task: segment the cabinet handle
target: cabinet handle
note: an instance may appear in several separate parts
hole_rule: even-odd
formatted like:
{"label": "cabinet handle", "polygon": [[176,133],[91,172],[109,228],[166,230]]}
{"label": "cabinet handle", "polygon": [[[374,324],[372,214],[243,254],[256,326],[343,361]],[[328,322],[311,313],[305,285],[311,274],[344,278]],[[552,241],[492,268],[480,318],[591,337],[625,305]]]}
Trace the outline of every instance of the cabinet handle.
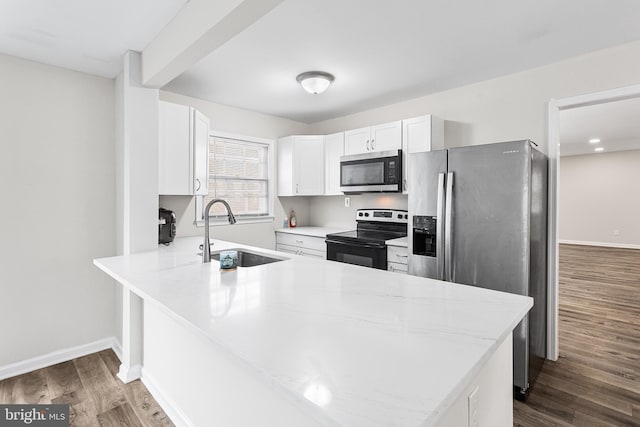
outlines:
{"label": "cabinet handle", "polygon": [[196,191],[199,191],[201,187],[201,183],[199,179],[197,177],[196,180],[196,185],[197,183]]}
{"label": "cabinet handle", "polygon": [[299,193],[299,184],[296,184],[296,193]]}
{"label": "cabinet handle", "polygon": [[403,255],[396,253],[396,256],[400,258],[408,258],[408,255]]}
{"label": "cabinet handle", "polygon": [[367,139],[366,144],[367,151],[370,151],[370,141],[368,140]]}
{"label": "cabinet handle", "polygon": [[371,142],[371,150],[375,149],[374,143],[375,139],[372,139]]}
{"label": "cabinet handle", "polygon": [[389,265],[388,270],[392,272],[394,271],[394,269],[393,265]]}
{"label": "cabinet handle", "polygon": [[295,240],[297,243],[302,244],[304,243],[303,240]]}
{"label": "cabinet handle", "polygon": [[404,187],[405,191],[408,191],[408,188],[407,181],[408,180],[404,179]]}

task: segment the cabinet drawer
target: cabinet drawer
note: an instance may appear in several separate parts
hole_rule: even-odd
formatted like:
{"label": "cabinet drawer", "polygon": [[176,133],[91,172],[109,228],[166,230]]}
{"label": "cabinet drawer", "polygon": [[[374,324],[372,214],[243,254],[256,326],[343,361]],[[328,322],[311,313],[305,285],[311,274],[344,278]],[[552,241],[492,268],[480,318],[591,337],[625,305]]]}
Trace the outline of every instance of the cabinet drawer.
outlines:
{"label": "cabinet drawer", "polygon": [[388,269],[387,267],[388,271],[396,272],[400,273],[407,274],[408,270],[408,265],[406,264],[402,264],[393,262],[389,262],[387,263]]}
{"label": "cabinet drawer", "polygon": [[276,247],[276,251],[294,254],[297,255],[313,257],[321,259],[326,259],[326,252],[310,249],[309,249],[277,243]]}
{"label": "cabinet drawer", "polygon": [[311,249],[323,252],[326,252],[326,245],[324,237],[313,237],[295,234],[284,233],[276,233],[276,243],[299,247],[302,248]]}
{"label": "cabinet drawer", "polygon": [[387,261],[393,263],[404,264],[404,265],[408,264],[408,249],[403,247],[389,246],[387,248]]}

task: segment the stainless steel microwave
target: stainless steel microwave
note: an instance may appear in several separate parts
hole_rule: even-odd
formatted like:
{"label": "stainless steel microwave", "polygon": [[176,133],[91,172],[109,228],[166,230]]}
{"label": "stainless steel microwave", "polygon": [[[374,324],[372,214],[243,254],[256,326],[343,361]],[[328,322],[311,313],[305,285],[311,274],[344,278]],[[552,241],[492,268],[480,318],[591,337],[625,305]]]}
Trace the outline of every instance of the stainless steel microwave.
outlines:
{"label": "stainless steel microwave", "polygon": [[402,150],[393,150],[391,151],[386,151],[344,156],[340,157],[340,190],[346,194],[355,194],[371,192],[402,192]]}

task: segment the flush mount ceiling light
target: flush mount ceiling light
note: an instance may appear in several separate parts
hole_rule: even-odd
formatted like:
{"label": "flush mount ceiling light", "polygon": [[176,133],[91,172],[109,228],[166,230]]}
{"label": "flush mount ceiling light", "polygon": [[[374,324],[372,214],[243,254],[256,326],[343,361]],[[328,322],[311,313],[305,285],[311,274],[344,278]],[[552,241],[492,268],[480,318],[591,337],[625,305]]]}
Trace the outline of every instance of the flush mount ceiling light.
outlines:
{"label": "flush mount ceiling light", "polygon": [[605,149],[602,147],[598,147],[593,150],[597,152],[601,152]]}
{"label": "flush mount ceiling light", "polygon": [[300,84],[308,93],[315,94],[319,94],[325,91],[334,80],[334,76],[326,72],[318,71],[310,71],[299,74],[296,79]]}
{"label": "flush mount ceiling light", "polygon": [[588,141],[588,142],[592,144],[595,144],[600,142],[602,141],[598,138],[593,138]]}

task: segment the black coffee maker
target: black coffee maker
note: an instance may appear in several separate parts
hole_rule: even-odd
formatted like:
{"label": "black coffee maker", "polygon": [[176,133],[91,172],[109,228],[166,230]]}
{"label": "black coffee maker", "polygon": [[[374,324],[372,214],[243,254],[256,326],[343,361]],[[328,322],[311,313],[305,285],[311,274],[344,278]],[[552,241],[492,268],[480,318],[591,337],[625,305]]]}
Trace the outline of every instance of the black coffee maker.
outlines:
{"label": "black coffee maker", "polygon": [[159,208],[159,234],[158,243],[167,245],[173,241],[175,237],[176,231],[176,216],[174,212],[163,208]]}

